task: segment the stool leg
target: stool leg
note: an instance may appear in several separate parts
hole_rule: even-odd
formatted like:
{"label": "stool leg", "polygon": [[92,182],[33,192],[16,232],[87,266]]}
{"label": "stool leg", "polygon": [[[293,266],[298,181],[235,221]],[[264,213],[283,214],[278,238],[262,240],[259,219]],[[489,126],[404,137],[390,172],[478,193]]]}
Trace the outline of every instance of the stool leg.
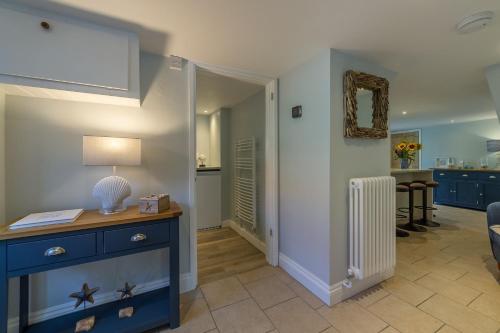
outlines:
{"label": "stool leg", "polygon": [[427,213],[429,209],[428,210],[427,201],[428,197],[427,196],[427,190],[423,190],[425,191],[422,191],[422,206],[423,218],[415,222],[417,223],[417,224],[430,227],[438,227],[441,225],[438,223],[427,219]]}
{"label": "stool leg", "polygon": [[405,224],[401,224],[397,226],[400,228],[409,231],[419,232],[423,232],[427,231],[427,229],[414,223],[414,191],[410,189],[409,194],[409,222]]}
{"label": "stool leg", "polygon": [[410,235],[409,233],[405,231],[398,228],[396,228],[396,237],[409,237]]}

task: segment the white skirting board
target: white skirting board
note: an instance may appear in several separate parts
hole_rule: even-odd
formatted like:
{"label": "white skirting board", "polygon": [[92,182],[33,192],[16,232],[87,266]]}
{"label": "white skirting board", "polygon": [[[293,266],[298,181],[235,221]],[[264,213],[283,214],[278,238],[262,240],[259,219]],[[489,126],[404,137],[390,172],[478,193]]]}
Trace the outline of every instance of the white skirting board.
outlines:
{"label": "white skirting board", "polygon": [[[74,301],[69,302],[53,306],[30,313],[29,318],[30,325],[31,324],[39,322],[74,312]],[[134,290],[136,294],[140,294],[165,287],[169,285],[169,277],[137,285]],[[89,308],[110,302],[116,301],[116,291],[111,291],[103,294],[96,294],[94,297],[95,303],[87,306]],[[183,293],[194,289],[195,287],[191,272],[180,275],[180,292]],[[8,319],[8,333],[18,333],[18,327],[19,317],[14,317]]]}
{"label": "white skirting board", "polygon": [[303,267],[293,260],[282,253],[279,254],[279,266],[305,287],[319,298],[326,304],[330,306],[334,305],[379,283],[393,276],[394,271],[392,270],[379,274],[375,275],[368,279],[352,281],[352,288],[347,288],[343,285],[343,281],[330,285],[319,278],[308,270]]}
{"label": "white skirting board", "polygon": [[255,247],[265,254],[266,252],[266,244],[255,236],[255,235],[234,221],[232,220],[226,220],[222,222],[222,226],[225,227],[229,227],[235,231],[241,236],[248,241]]}

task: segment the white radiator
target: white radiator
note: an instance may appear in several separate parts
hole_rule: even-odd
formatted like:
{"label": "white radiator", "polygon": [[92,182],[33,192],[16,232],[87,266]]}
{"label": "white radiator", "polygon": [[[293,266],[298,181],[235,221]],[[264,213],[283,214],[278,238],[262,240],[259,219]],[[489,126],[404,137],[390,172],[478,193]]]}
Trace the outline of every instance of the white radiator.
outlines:
{"label": "white radiator", "polygon": [[252,230],[256,230],[257,217],[256,194],[256,155],[255,157],[256,146],[255,137],[249,137],[251,138],[240,139],[236,142],[235,147],[234,174],[234,197],[235,219],[240,223],[246,223],[250,226]]}
{"label": "white radiator", "polygon": [[350,266],[349,273],[358,279],[364,279],[393,268],[396,260],[395,254],[396,198],[396,183],[394,177],[371,177],[350,179],[350,226],[349,230],[350,240]]}

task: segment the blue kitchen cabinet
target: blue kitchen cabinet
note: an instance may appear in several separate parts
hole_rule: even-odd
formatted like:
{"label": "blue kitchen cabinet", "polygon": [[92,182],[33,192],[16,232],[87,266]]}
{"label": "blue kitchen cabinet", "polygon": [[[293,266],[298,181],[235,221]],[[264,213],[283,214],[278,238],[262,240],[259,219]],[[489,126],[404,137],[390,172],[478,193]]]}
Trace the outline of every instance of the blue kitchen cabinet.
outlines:
{"label": "blue kitchen cabinet", "polygon": [[439,182],[439,186],[435,190],[434,196],[436,204],[437,203],[446,204],[450,204],[454,202],[455,200],[454,187],[454,183],[449,180],[440,180]]}
{"label": "blue kitchen cabinet", "polygon": [[434,189],[434,202],[437,204],[482,210],[486,210],[487,206],[491,203],[496,202],[500,202],[500,171],[448,170],[436,169],[433,174],[434,180],[439,181],[439,187]]}
{"label": "blue kitchen cabinet", "polygon": [[494,202],[500,202],[500,182],[496,182],[498,183],[483,183],[483,189],[482,194],[481,192],[484,208],[485,208],[490,204]]}

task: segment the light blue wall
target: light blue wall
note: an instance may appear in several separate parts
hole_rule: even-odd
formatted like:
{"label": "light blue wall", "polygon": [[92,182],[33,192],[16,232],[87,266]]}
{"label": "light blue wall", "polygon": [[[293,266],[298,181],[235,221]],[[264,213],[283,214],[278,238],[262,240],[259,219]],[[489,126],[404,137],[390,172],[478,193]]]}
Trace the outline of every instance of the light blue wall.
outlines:
{"label": "light blue wall", "polygon": [[224,212],[223,216],[229,216],[234,219],[233,183],[234,185],[234,161],[235,157],[234,150],[235,145],[238,140],[243,138],[254,137],[256,141],[256,164],[257,208],[257,227],[256,234],[260,240],[265,240],[265,135],[266,121],[265,90],[264,87],[259,92],[239,103],[230,109],[225,111],[228,117],[229,121],[227,122],[229,137],[227,150],[229,151],[228,167],[224,168],[230,173],[223,173],[223,177],[230,176],[229,181],[223,180],[223,192],[230,192],[228,196],[222,195],[230,198],[230,206],[222,206],[230,211]]}
{"label": "light blue wall", "polygon": [[0,90],[0,225],[3,225],[5,222],[5,163],[5,95]]}
{"label": "light blue wall", "polygon": [[493,139],[500,139],[500,125],[497,119],[491,119],[472,122],[462,123],[458,123],[446,125],[422,128],[422,142],[423,146],[422,155],[422,168],[430,168],[435,166],[435,158],[442,157],[452,157],[456,158],[457,162],[461,160],[469,160],[475,162],[475,166],[479,166],[480,159],[489,156],[489,166],[495,166],[496,160],[495,156],[486,152],[486,141]]}
{"label": "light blue wall", "polygon": [[[390,161],[386,157],[390,149],[390,138],[384,139],[370,139],[344,138],[344,120],[343,75],[348,70],[360,71],[388,79],[390,84],[397,74],[376,64],[354,56],[334,50],[332,50],[331,60],[332,64],[331,80],[332,92],[332,110],[331,149],[332,153],[331,160],[331,208],[332,212],[331,233],[331,284],[341,282],[346,276],[348,265],[348,251],[349,247],[348,240],[349,202],[348,198],[349,182],[350,178],[381,176],[390,176]],[[356,289],[356,281],[352,289]]]}
{"label": "light blue wall", "polygon": [[496,64],[486,68],[485,73],[488,82],[491,95],[494,102],[496,106],[497,115],[500,120],[500,64]]}
{"label": "light blue wall", "polygon": [[[329,232],[330,226],[330,190],[328,185],[330,181],[330,59],[330,50],[323,50],[318,56],[282,75],[279,80],[279,174],[280,252],[311,272],[327,284],[330,274],[330,263],[328,257],[330,246]],[[292,119],[291,109],[298,105],[302,105],[303,118]]]}
{"label": "light blue wall", "polygon": [[[106,105],[25,97],[7,96],[6,102],[7,188],[7,215],[9,220],[33,212],[74,208],[98,209],[99,202],[91,196],[92,188],[98,180],[111,174],[111,167],[92,167],[82,165],[82,135],[138,137],[142,139],[142,165],[138,167],[118,167],[118,173],[131,181],[133,195],[126,203],[136,203],[138,197],[153,193],[170,193],[172,199],[180,203],[184,210],[180,227],[180,261],[182,274],[189,271],[188,144],[187,70],[179,71],[169,69],[168,58],[142,53],[141,58],[141,80],[144,98],[141,108],[131,108]],[[162,250],[153,252],[99,262],[32,275],[32,311],[72,301],[68,297],[69,293],[79,290],[83,282],[101,287],[99,294],[115,290],[126,280],[137,284],[162,279],[168,275],[168,251]],[[16,298],[15,293],[17,281],[13,280],[11,291],[11,314],[16,315]]]}

